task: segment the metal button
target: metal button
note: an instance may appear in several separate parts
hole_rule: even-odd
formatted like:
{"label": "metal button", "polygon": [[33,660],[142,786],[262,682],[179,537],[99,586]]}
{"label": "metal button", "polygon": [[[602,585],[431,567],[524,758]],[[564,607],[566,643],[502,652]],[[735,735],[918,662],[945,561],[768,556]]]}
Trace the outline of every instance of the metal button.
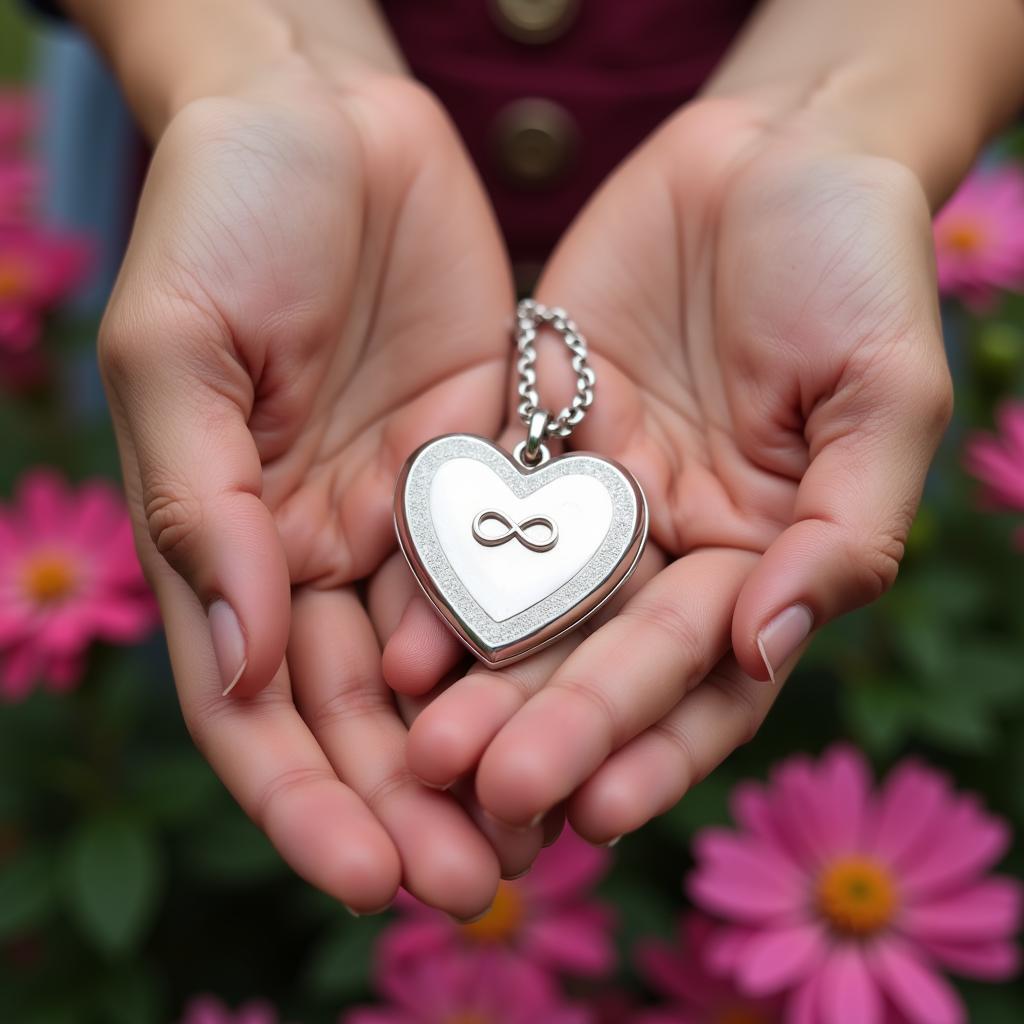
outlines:
{"label": "metal button", "polygon": [[576,18],[579,8],[579,0],[491,0],[490,7],[494,21],[504,34],[517,41],[529,44],[542,44],[550,42],[562,36]]}
{"label": "metal button", "polygon": [[555,182],[569,166],[576,151],[577,135],[576,125],[570,114],[561,106],[548,100],[530,98],[511,103],[500,111],[495,123],[495,141],[498,160],[501,168],[511,181],[525,187],[538,187]]}

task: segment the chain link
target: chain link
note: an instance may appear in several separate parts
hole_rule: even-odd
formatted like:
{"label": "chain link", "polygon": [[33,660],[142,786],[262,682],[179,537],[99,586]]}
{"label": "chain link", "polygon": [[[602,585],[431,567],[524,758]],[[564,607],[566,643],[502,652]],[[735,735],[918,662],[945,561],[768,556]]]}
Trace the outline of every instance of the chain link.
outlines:
{"label": "chain link", "polygon": [[559,334],[572,355],[572,367],[576,375],[576,392],[571,402],[556,415],[550,415],[545,427],[545,436],[566,438],[583,419],[594,399],[596,375],[587,362],[588,353],[585,339],[565,310],[559,307],[547,307],[531,299],[524,299],[517,305],[515,339],[520,356],[516,365],[519,377],[518,392],[521,399],[518,410],[521,419],[528,427],[536,412],[546,412],[540,408],[535,365],[537,358],[535,343],[541,325],[548,325]]}

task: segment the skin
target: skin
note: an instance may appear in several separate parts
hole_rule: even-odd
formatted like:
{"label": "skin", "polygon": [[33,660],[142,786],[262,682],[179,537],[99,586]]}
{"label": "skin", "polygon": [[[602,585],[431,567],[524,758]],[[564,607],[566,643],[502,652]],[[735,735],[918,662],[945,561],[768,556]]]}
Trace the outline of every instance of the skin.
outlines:
{"label": "skin", "polygon": [[[101,354],[143,560],[161,603],[185,720],[196,742],[237,798],[299,872],[358,911],[386,905],[400,881],[427,902],[466,917],[490,901],[501,871],[521,871],[523,854],[496,852],[455,799],[415,781],[404,764],[405,729],[381,677],[379,643],[354,587],[377,567],[394,545],[389,512],[394,478],[407,452],[433,435],[462,427],[493,434],[500,414],[506,363],[505,312],[513,300],[498,236],[475,177],[443,114],[421,89],[395,78],[364,79],[356,91],[329,92],[302,70],[287,69],[253,96],[193,101],[176,116],[157,146],[126,260],[101,331]],[[230,698],[225,698],[203,611],[217,598],[232,606],[246,639],[246,666]],[[526,844],[527,864],[542,841],[539,828]],[[453,317],[450,295],[462,293],[459,317]]]}
{"label": "skin", "polygon": [[[559,299],[587,329],[598,379],[597,401],[569,445],[608,454],[632,469],[645,489],[651,511],[652,572],[616,615],[582,641],[564,645],[542,687],[507,686],[506,673],[473,674],[452,686],[421,714],[410,735],[409,765],[423,778],[442,785],[476,765],[476,791],[485,809],[507,823],[522,825],[565,799],[571,825],[593,841],[607,841],[664,811],[740,743],[751,737],[777,694],[755,640],[766,622],[797,600],[811,609],[816,625],[876,597],[892,584],[927,467],[951,411],[951,388],[943,354],[932,263],[929,210],[917,180],[895,162],[850,154],[836,141],[792,123],[767,133],[749,105],[719,98],[690,108],[662,130],[609,181],[564,239],[538,286],[538,296]],[[405,637],[399,632],[385,654],[388,679],[398,689],[415,689],[430,680],[416,663],[405,673]],[[565,393],[572,383],[562,354],[551,344],[538,375]]]}
{"label": "skin", "polygon": [[[950,393],[937,320],[928,213],[962,177],[982,142],[1024,98],[1024,12],[1016,0],[934,0],[766,1],[705,90],[616,171],[563,239],[542,275],[536,297],[569,308],[591,343],[598,400],[570,443],[618,458],[640,478],[652,509],[652,542],[619,610],[503,673],[470,670],[392,552],[391,493],[400,464],[421,441],[450,430],[499,433],[509,376],[510,273],[490,211],[450,124],[423,90],[412,84],[372,2],[321,0],[65,0],[107,55],[156,149],[129,249],[101,333],[100,350],[142,562],[161,604],[183,714],[198,747],[300,875],[361,913],[386,905],[399,885],[463,919],[487,908],[500,876],[520,873],[567,819],[590,840],[604,842],[664,811],[757,728],[777,694],[757,642],[768,622],[796,601],[810,608],[816,627],[891,585],[928,463],[949,414]],[[237,621],[242,670],[216,657],[206,612],[215,604]],[[561,350],[541,344],[542,400],[557,408],[572,385]],[[800,651],[770,667],[781,684]],[[504,441],[523,436],[512,415]]]}

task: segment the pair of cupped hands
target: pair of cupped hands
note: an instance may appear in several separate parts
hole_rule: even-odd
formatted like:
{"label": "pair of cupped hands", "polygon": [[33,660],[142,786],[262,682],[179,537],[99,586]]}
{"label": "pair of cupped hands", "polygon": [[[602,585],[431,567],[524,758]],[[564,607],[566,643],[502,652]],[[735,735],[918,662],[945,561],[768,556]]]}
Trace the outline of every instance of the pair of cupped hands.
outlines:
{"label": "pair of cupped hands", "polygon": [[[929,462],[950,413],[950,387],[938,324],[928,208],[917,180],[902,166],[859,152],[837,135],[773,112],[756,97],[698,100],[684,108],[613,173],[559,243],[536,288],[538,300],[567,308],[589,340],[597,400],[567,444],[618,460],[639,478],[650,506],[649,548],[614,611],[528,659],[496,672],[472,664],[420,594],[396,547],[391,510],[397,473],[415,447],[444,432],[478,433],[510,445],[524,437],[511,385],[513,288],[506,253],[481,186],[446,115],[418,85],[395,77],[369,77],[343,92],[298,75],[281,75],[241,95],[193,100],[173,118],[156,147],[127,254],[101,333],[100,350],[143,564],[160,603],[184,717],[195,742],[233,794],[299,874],[359,914],[386,907],[399,887],[463,920],[487,909],[501,877],[519,876],[567,821],[585,839],[604,845],[664,812],[759,727],[812,629],[880,594],[893,580]],[[538,344],[542,403],[556,410],[573,394],[570,362],[555,336]]]}

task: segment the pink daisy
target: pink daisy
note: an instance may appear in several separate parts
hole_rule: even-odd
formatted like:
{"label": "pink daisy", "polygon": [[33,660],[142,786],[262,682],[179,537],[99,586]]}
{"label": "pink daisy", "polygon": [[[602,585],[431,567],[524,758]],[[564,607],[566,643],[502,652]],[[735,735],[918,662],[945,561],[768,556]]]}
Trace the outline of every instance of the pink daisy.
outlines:
{"label": "pink daisy", "polygon": [[232,1012],[221,1000],[209,995],[195,996],[187,1005],[180,1024],[278,1024],[279,1017],[270,1004],[262,1001],[250,1001]]}
{"label": "pink daisy", "polygon": [[499,949],[544,971],[553,970],[594,977],[608,973],[616,962],[611,934],[612,922],[610,910],[590,897],[590,889],[608,871],[610,852],[591,846],[567,829],[555,844],[541,852],[529,874],[515,881],[501,881],[493,907],[481,919],[469,924],[454,923],[447,915],[423,905],[402,891],[395,906],[405,914],[382,934],[378,953],[381,961],[400,969],[425,956],[468,949]]}
{"label": "pink daisy", "polygon": [[670,1006],[638,1014],[631,1018],[631,1024],[782,1024],[782,1006],[779,997],[753,997],[740,992],[734,981],[713,972],[708,961],[712,940],[718,925],[700,913],[691,913],[681,921],[678,943],[649,942],[638,945],[636,956],[641,973],[651,986],[670,1001]]}
{"label": "pink daisy", "polygon": [[33,130],[37,120],[37,102],[35,96],[27,89],[0,89],[0,151],[15,149],[22,147]]}
{"label": "pink daisy", "polygon": [[988,305],[996,289],[1016,290],[1024,286],[1024,171],[1012,164],[992,169],[976,171],[968,178],[935,218],[934,231],[939,289],[943,294],[958,296],[975,307]]}
{"label": "pink daisy", "polygon": [[0,349],[17,352],[26,350],[37,341],[41,328],[43,314],[61,299],[67,296],[84,278],[89,263],[89,246],[80,238],[56,234],[28,225],[0,227]]}
{"label": "pink daisy", "polygon": [[30,211],[37,193],[40,176],[39,169],[33,162],[21,159],[0,159],[0,227],[24,223]]}
{"label": "pink daisy", "polygon": [[341,1024],[592,1024],[586,1008],[566,1003],[549,976],[534,970],[526,963],[506,956],[497,950],[480,949],[475,951],[450,950],[418,960],[415,964],[399,969],[387,968],[379,974],[378,988],[390,1002],[390,1006],[357,1008],[342,1016]]}
{"label": "pink daisy", "polygon": [[[965,457],[966,469],[985,485],[986,496],[993,504],[1011,510],[1024,512],[1024,401],[1007,401],[1001,405],[997,413],[998,434],[979,433],[967,442]],[[1024,548],[1024,529],[1018,535],[1019,544]]]}
{"label": "pink daisy", "polygon": [[90,481],[73,492],[61,477],[45,469],[34,469],[20,480],[14,505],[0,507],[0,698],[15,700],[24,696],[40,678],[55,690],[69,689],[81,676],[83,653],[94,638],[121,644],[138,642],[153,628],[157,617],[154,602],[143,577],[134,548],[131,523],[123,498],[104,481]]}
{"label": "pink daisy", "polygon": [[1018,968],[1018,951],[1012,939],[1020,921],[1021,889],[1015,880],[985,874],[1007,849],[1010,831],[1003,822],[987,814],[973,797],[956,793],[944,777],[930,768],[905,760],[874,793],[866,760],[851,748],[834,747],[817,763],[805,757],[790,758],[777,768],[768,787],[747,783],[734,791],[733,810],[742,830],[708,829],[695,842],[697,867],[688,884],[694,901],[730,923],[715,939],[712,963],[732,975],[741,990],[753,996],[788,994],[787,1024],[878,1024],[894,1011],[911,1024],[961,1024],[965,1019],[961,1000],[939,971],[940,967],[985,980],[1008,979]]}

